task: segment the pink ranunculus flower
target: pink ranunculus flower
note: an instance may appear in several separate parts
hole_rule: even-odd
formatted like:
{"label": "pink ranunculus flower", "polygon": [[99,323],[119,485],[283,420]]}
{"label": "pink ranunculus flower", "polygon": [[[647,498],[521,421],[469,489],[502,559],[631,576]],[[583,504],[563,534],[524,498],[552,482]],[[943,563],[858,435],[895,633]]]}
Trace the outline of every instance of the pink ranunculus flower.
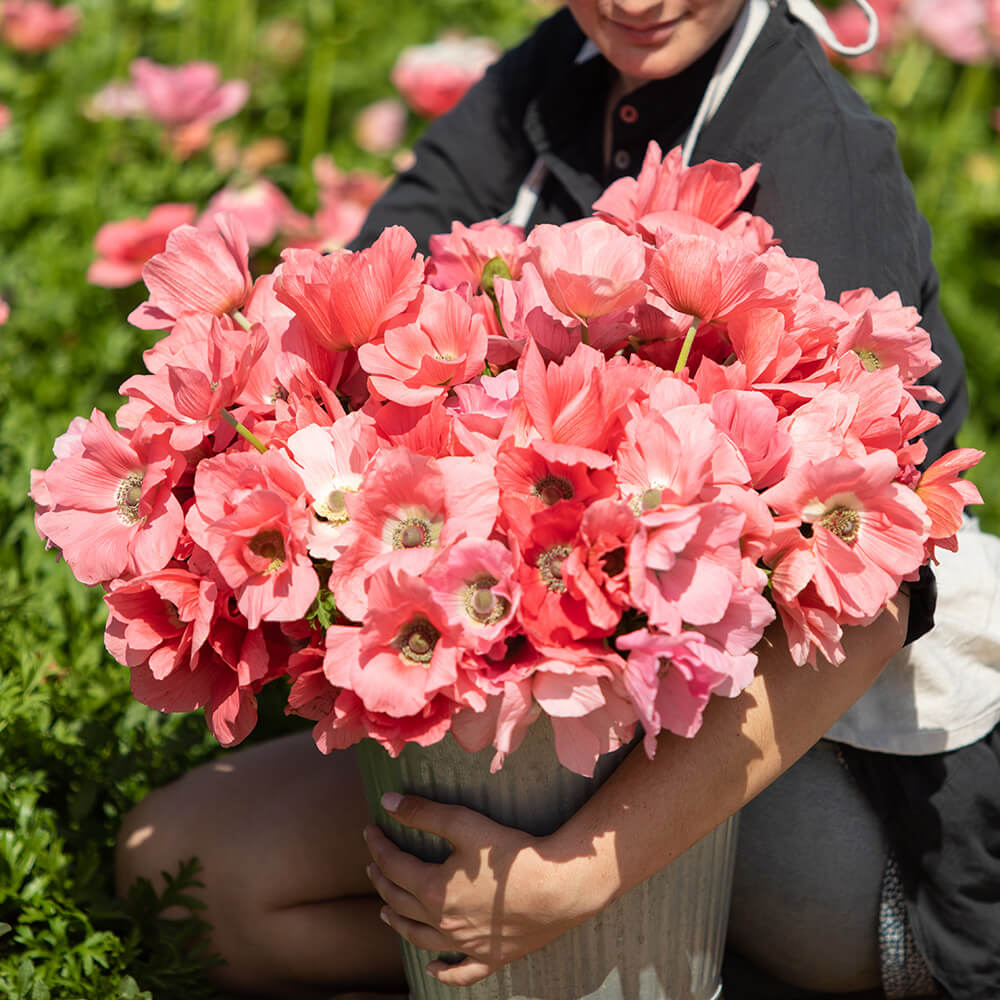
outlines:
{"label": "pink ranunculus flower", "polygon": [[395,325],[385,331],[380,341],[362,344],[358,350],[358,361],[368,376],[371,390],[382,397],[411,406],[427,403],[446,394],[452,386],[468,382],[482,372],[487,350],[487,331],[482,317],[474,312],[460,295],[451,291],[441,291],[427,286],[420,297],[418,312],[411,323]]}
{"label": "pink ranunculus flower", "polygon": [[259,179],[244,188],[224,187],[213,196],[197,223],[200,228],[213,229],[215,217],[221,213],[232,215],[239,219],[243,225],[251,248],[265,247],[271,244],[282,231],[299,231],[309,223],[307,217],[297,212],[282,191],[269,180]]}
{"label": "pink ranunculus flower", "polygon": [[249,269],[249,247],[243,224],[233,216],[220,215],[215,217],[215,231],[208,231],[185,225],[174,229],[167,237],[166,249],[149,260],[142,268],[142,277],[150,292],[150,298],[130,313],[129,322],[141,329],[166,329],[172,327],[179,317],[188,313],[204,313],[221,316],[240,308],[249,300],[253,285]]}
{"label": "pink ranunculus flower", "polygon": [[355,253],[344,250],[324,255],[312,250],[285,250],[275,284],[277,299],[294,311],[314,339],[329,350],[347,350],[359,347],[380,335],[386,325],[406,310],[418,295],[424,276],[424,264],[422,255],[414,256],[416,242],[403,227],[390,227],[369,248]]}
{"label": "pink ranunculus flower", "polygon": [[163,435],[149,441],[130,442],[129,437],[112,427],[103,413],[95,409],[80,436],[79,451],[53,462],[42,476],[49,509],[36,520],[40,533],[60,549],[76,578],[91,585],[162,569],[170,561],[183,527],[183,512],[172,491],[186,467],[185,459],[171,448]]}
{"label": "pink ranunculus flower", "polygon": [[354,134],[355,140],[361,149],[372,154],[383,155],[390,153],[400,146],[405,136],[407,113],[405,106],[396,98],[387,98],[375,102],[367,106],[360,111],[354,123]]}
{"label": "pink ranunculus flower", "polygon": [[432,44],[408,47],[401,52],[391,73],[392,82],[413,110],[424,117],[435,118],[451,110],[498,56],[499,51],[493,41],[482,38],[444,38]]}
{"label": "pink ranunculus flower", "polygon": [[169,234],[178,226],[193,224],[197,210],[193,204],[164,203],[155,207],[146,218],[132,217],[119,221],[106,223],[99,228],[94,240],[95,250],[99,256],[90,266],[86,277],[90,283],[108,288],[126,287],[140,280],[144,263],[165,250]]}
{"label": "pink ranunculus flower", "polygon": [[178,154],[186,155],[207,144],[213,125],[238,113],[249,98],[249,86],[245,81],[235,80],[222,83],[219,68],[212,62],[191,62],[178,67],[160,65],[148,59],[141,58],[133,61],[130,70],[133,82],[143,96],[148,114],[167,129],[169,139]]}
{"label": "pink ranunculus flower", "polygon": [[27,52],[40,52],[49,50],[61,44],[77,32],[80,20],[79,10],[73,5],[55,6],[43,0],[4,0],[0,5],[0,37],[10,47]]}

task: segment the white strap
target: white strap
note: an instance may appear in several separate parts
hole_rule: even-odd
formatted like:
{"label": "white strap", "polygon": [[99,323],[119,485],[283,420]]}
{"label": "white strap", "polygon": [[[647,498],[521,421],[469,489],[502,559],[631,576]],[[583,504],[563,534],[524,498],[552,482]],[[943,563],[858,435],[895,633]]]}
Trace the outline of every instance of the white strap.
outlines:
{"label": "white strap", "polygon": [[868,32],[865,42],[855,46],[846,46],[839,41],[830,28],[825,17],[813,4],[810,0],[787,0],[790,12],[797,18],[807,24],[822,41],[831,49],[845,56],[855,56],[864,54],[872,50],[877,42],[879,34],[878,16],[867,0],[853,0],[864,14],[868,22]]}

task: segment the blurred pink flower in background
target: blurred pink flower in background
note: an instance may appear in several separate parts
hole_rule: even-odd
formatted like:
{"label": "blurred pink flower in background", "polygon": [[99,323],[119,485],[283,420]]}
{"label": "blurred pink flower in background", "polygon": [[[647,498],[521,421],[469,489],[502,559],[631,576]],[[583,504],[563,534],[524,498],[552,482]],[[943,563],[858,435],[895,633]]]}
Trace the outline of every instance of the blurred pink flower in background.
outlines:
{"label": "blurred pink flower in background", "polygon": [[6,130],[9,126],[11,122],[11,113],[9,107],[4,104],[0,104],[0,133]]}
{"label": "blurred pink flower in background", "polygon": [[10,311],[9,306],[1,297],[0,300],[0,325],[3,325],[8,320]]}
{"label": "blurred pink flower in background", "polygon": [[147,113],[146,102],[141,92],[133,83],[122,81],[111,81],[94,94],[86,103],[84,112],[90,119],[124,119],[142,117]]}
{"label": "blurred pink flower in background", "polygon": [[482,38],[446,38],[427,45],[408,47],[402,51],[391,73],[392,81],[408,104],[416,113],[429,118],[435,118],[451,110],[498,56],[499,50],[493,41]]}
{"label": "blurred pink flower in background", "polygon": [[92,284],[108,288],[126,287],[140,280],[143,265],[155,255],[164,251],[169,233],[178,226],[192,224],[197,213],[193,204],[166,203],[155,207],[146,219],[135,217],[104,224],[96,234],[94,244],[98,257],[88,269],[87,280]]}
{"label": "blurred pink flower in background", "polygon": [[225,187],[213,196],[198,222],[200,228],[214,228],[214,217],[219,213],[228,213],[237,217],[243,224],[251,248],[263,247],[273,242],[279,233],[285,231],[300,232],[311,223],[309,217],[297,212],[284,194],[270,180],[260,179],[243,188]]}
{"label": "blurred pink flower in background", "polygon": [[[988,61],[991,54],[987,33],[988,17],[986,0],[911,0],[908,11],[909,19],[918,33],[950,59],[962,63],[976,63]],[[999,17],[990,10],[990,21]]]}
{"label": "blurred pink flower in background", "polygon": [[221,81],[220,69],[212,62],[192,62],[176,67],[160,65],[148,59],[141,58],[133,61],[130,68],[132,79],[144,99],[147,114],[167,129],[169,143],[175,155],[182,159],[207,145],[213,125],[238,113],[249,98],[249,85],[244,80]]}
{"label": "blurred pink flower in background", "polygon": [[391,152],[400,146],[405,134],[407,114],[406,108],[397,98],[387,98],[368,105],[358,114],[354,126],[354,137],[359,147],[364,151],[375,154],[385,154]]}
{"label": "blurred pink flower in background", "polygon": [[[879,33],[875,48],[871,52],[847,60],[849,67],[864,72],[881,72],[884,53],[898,40],[901,12],[905,0],[871,0],[871,4],[878,17]],[[859,7],[849,0],[826,14],[829,25],[841,43],[848,46],[859,45],[865,41],[868,31],[867,19]],[[828,49],[828,56],[835,59],[841,58]]]}
{"label": "blurred pink flower in background", "polygon": [[48,50],[61,44],[74,34],[79,27],[80,15],[76,7],[69,5],[58,8],[42,0],[4,0],[0,5],[0,37],[7,44],[16,49],[27,52],[39,52]]}

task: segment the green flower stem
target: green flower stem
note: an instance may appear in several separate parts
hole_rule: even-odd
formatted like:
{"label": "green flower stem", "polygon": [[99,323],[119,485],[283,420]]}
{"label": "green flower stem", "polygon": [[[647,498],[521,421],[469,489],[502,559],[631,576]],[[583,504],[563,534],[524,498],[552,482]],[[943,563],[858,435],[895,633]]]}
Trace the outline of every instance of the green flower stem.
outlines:
{"label": "green flower stem", "polygon": [[257,450],[261,453],[267,452],[267,446],[262,443],[253,433],[240,422],[226,409],[222,409],[220,412],[224,420],[228,423],[246,440]]}
{"label": "green flower stem", "polygon": [[231,314],[233,318],[246,332],[251,332],[252,324],[240,310],[234,309]]}
{"label": "green flower stem", "polygon": [[581,336],[581,342],[588,347],[590,345],[589,336],[589,332],[587,322],[581,318],[580,322]]}
{"label": "green flower stem", "polygon": [[684,368],[688,359],[698,325],[696,318],[692,323],[685,337],[674,371],[679,374]]}
{"label": "green flower stem", "polygon": [[912,36],[905,46],[887,89],[888,100],[896,107],[902,109],[907,107],[914,99],[933,57],[932,47],[918,38]]}

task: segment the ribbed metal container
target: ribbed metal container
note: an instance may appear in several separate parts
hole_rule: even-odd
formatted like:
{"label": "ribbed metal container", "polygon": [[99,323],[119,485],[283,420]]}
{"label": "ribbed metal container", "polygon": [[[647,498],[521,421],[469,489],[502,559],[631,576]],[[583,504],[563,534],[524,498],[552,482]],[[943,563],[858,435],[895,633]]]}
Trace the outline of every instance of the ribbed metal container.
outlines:
{"label": "ribbed metal container", "polygon": [[[422,971],[434,955],[402,942],[411,1000],[710,1000],[721,995],[720,974],[736,844],[736,817],[732,817],[664,869],[583,924],[471,988],[444,987]],[[553,832],[582,805],[625,756],[627,749],[602,757],[592,779],[583,777],[558,765],[550,723],[543,717],[532,726],[521,747],[507,758],[500,772],[489,774],[492,750],[469,755],[450,737],[428,748],[409,746],[395,760],[371,739],[362,743],[360,757],[370,807],[380,826],[404,849],[427,860],[442,861],[448,850],[440,838],[396,824],[377,804],[385,791],[412,792],[441,802],[467,805],[506,825],[540,836]]]}

